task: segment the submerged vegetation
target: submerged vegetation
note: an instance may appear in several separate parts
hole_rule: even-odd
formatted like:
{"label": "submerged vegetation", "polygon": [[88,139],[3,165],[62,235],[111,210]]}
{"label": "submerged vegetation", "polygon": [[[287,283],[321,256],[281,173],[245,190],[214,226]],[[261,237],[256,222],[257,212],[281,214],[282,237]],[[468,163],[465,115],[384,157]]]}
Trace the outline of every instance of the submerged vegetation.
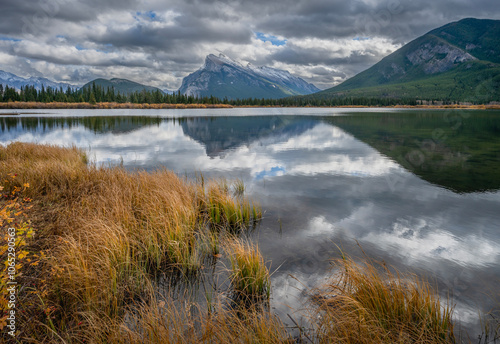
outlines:
{"label": "submerged vegetation", "polygon": [[[442,304],[427,283],[412,276],[402,276],[376,264],[359,265],[346,258],[338,261],[337,273],[326,287],[311,295],[309,304],[311,331],[293,339],[286,327],[266,305],[271,293],[269,268],[258,249],[245,235],[263,215],[261,209],[245,198],[243,182],[207,181],[201,177],[195,182],[182,179],[170,171],[130,172],[120,167],[100,167],[88,162],[85,154],[77,149],[32,144],[12,143],[0,149],[0,178],[2,185],[0,206],[4,228],[15,226],[18,238],[16,245],[19,262],[17,273],[18,289],[17,340],[38,343],[284,343],[302,342],[333,343],[453,343],[452,307]],[[214,261],[225,260],[227,288],[207,291],[205,301],[177,295],[170,291],[158,292],[155,276],[165,274],[187,280],[203,276]],[[2,284],[0,325],[4,341],[11,339],[6,331],[6,295]],[[0,247],[2,261],[6,260],[6,237],[3,231]]]}

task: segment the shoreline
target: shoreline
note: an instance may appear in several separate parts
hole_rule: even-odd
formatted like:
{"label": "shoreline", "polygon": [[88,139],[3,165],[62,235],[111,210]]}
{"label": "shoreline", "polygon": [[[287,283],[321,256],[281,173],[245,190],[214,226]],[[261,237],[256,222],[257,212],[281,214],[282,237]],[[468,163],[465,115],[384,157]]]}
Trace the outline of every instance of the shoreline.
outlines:
{"label": "shoreline", "polygon": [[[6,103],[0,103],[0,109],[15,110],[30,109],[212,109],[235,108],[280,108],[284,106],[253,106],[249,105],[237,106],[226,104],[170,104],[164,103],[158,104],[140,103],[142,104],[130,103],[110,103],[106,102],[93,104],[87,103],[70,103],[54,102],[50,103],[32,102],[8,102]],[[313,108],[388,108],[417,109],[477,109],[481,110],[500,109],[500,104],[476,105],[463,105],[454,104],[450,105],[405,105],[383,106],[365,106],[361,105],[341,106],[304,106],[304,108],[310,107]],[[16,112],[0,113],[0,115],[20,115]]]}

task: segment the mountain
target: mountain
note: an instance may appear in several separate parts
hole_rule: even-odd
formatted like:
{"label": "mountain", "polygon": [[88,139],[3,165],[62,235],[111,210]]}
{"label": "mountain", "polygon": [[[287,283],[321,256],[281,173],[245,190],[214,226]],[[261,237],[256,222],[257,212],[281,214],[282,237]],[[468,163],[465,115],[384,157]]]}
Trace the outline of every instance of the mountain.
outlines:
{"label": "mountain", "polygon": [[94,82],[96,86],[100,86],[105,90],[108,88],[114,87],[115,92],[123,94],[130,94],[136,92],[140,92],[144,90],[152,92],[159,91],[163,93],[163,91],[156,87],[148,86],[135,82],[125,79],[114,78],[109,80],[101,78],[99,78],[89,82],[82,87],[82,89],[90,87]]}
{"label": "mountain", "polygon": [[37,77],[23,78],[11,73],[0,70],[0,84],[4,85],[8,85],[9,87],[13,87],[18,90],[22,87],[27,85],[34,86],[37,90],[41,90],[42,84],[46,87],[58,88],[63,87],[63,89],[67,89],[68,86],[72,88],[76,88],[76,86],[69,84],[65,83],[61,83],[55,82],[45,78]]}
{"label": "mountain", "polygon": [[495,112],[467,110],[461,110],[460,121],[460,129],[453,125],[443,125],[443,114],[441,110],[429,111],[405,111],[377,113],[369,112],[350,113],[344,115],[323,117],[323,122],[340,128],[351,134],[357,139],[366,143],[387,157],[423,180],[459,193],[488,192],[495,192],[500,189],[500,180],[496,177],[500,168],[500,117]]}
{"label": "mountain", "polygon": [[268,116],[232,117],[231,116],[214,118],[204,117],[187,119],[181,122],[183,133],[203,145],[205,148],[207,156],[212,158],[219,157],[224,157],[228,152],[242,146],[248,146],[256,142],[267,140],[264,142],[283,142],[290,138],[301,134],[314,126],[316,122],[307,118],[295,116]]}
{"label": "mountain", "polygon": [[222,99],[226,97],[229,99],[246,98],[280,98],[293,95],[299,95],[310,94],[319,91],[317,87],[299,78],[292,75],[287,71],[266,67],[256,67],[250,64],[244,66],[222,54],[218,56],[211,54],[206,57],[205,62],[202,68],[184,78],[179,91],[183,94],[197,96],[214,96]]}
{"label": "mountain", "polygon": [[347,80],[338,86],[325,90],[314,95],[320,98],[336,96],[393,97],[399,98],[406,97],[424,99],[443,99],[462,101],[479,101],[500,100],[500,20],[484,20],[468,18],[435,29],[405,45],[370,68]]}

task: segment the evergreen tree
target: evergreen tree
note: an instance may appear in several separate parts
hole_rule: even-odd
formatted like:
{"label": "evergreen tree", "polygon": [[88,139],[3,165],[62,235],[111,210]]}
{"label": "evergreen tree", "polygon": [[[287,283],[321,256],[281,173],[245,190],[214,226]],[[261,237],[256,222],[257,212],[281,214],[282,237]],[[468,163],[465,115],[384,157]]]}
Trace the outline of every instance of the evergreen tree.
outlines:
{"label": "evergreen tree", "polygon": [[91,105],[95,105],[96,103],[96,98],[94,92],[92,92],[91,94],[90,92],[89,102]]}

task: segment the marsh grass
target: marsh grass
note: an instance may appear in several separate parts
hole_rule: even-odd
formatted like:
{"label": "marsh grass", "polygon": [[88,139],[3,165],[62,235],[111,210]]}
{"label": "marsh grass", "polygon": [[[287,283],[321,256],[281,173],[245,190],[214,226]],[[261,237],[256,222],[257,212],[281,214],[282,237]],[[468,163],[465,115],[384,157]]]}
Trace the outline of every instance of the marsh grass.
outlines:
{"label": "marsh grass", "polygon": [[[485,314],[481,314],[480,319],[481,326],[482,330],[481,334],[477,336],[477,340],[476,343],[481,344],[493,344],[500,343],[500,318],[498,312],[492,312]],[[466,337],[470,342],[470,338],[466,332],[460,333],[462,343]]]}
{"label": "marsh grass", "polygon": [[337,271],[331,281],[318,292],[314,299],[317,305],[318,315],[321,320],[317,324],[316,330],[318,342],[323,343],[455,343],[453,330],[452,314],[453,308],[449,305],[440,303],[439,297],[427,282],[411,274],[403,275],[393,271],[383,263],[378,263],[365,259],[363,263],[357,263],[350,258],[346,257],[334,261]]}
{"label": "marsh grass", "polygon": [[[29,183],[32,187],[26,190],[26,195],[35,200],[31,216],[35,225],[40,229],[37,239],[38,249],[47,250],[47,258],[43,263],[46,269],[57,271],[44,278],[44,302],[53,306],[50,318],[51,322],[58,324],[58,332],[71,333],[73,324],[82,322],[82,314],[86,314],[86,319],[90,317],[111,318],[123,316],[124,305],[132,300],[145,296],[144,289],[150,275],[167,268],[174,268],[186,275],[199,270],[207,254],[218,254],[222,233],[238,231],[246,227],[250,220],[251,204],[242,197],[237,200],[232,198],[227,183],[210,181],[206,192],[204,186],[181,179],[172,172],[162,169],[150,173],[142,172],[131,173],[120,167],[103,168],[89,163],[86,154],[75,148],[64,148],[33,144],[13,143],[5,147],[0,147],[0,179],[5,179],[8,173],[16,173],[18,184]],[[214,207],[220,211],[220,219],[213,215]]]}
{"label": "marsh grass", "polygon": [[224,229],[234,234],[246,229],[252,228],[262,218],[262,212],[260,206],[251,202],[243,196],[240,192],[242,192],[241,188],[232,193],[238,192],[236,199],[231,193],[230,185],[224,180],[209,182],[205,189],[203,182],[198,194],[203,195],[200,207],[206,215],[206,219],[213,229]]}
{"label": "marsh grass", "polygon": [[284,326],[278,318],[270,312],[253,308],[227,309],[220,303],[215,304],[211,312],[200,309],[199,305],[181,298],[176,301],[171,297],[159,297],[152,302],[133,307],[127,325],[123,324],[114,327],[117,329],[111,342],[118,343],[217,343],[225,344],[244,343],[293,343]]}
{"label": "marsh grass", "polygon": [[235,181],[234,181],[233,185],[234,191],[234,195],[237,197],[241,197],[244,195],[245,191],[245,186],[243,180],[239,179]]}
{"label": "marsh grass", "polygon": [[[268,300],[270,296],[270,276],[264,260],[256,245],[238,235],[250,228],[262,215],[261,210],[241,194],[244,187],[232,185],[224,180],[189,182],[164,169],[151,172],[129,172],[120,167],[102,168],[88,162],[86,155],[78,149],[19,143],[0,148],[0,182],[16,177],[7,187],[17,189],[28,183],[29,187],[23,189],[23,197],[31,198],[33,207],[26,212],[36,233],[36,240],[27,241],[24,250],[29,251],[29,257],[40,257],[19,278],[23,309],[17,320],[23,324],[18,335],[20,342],[44,343],[292,343],[285,327],[266,307],[259,307],[259,302],[247,302],[235,308],[231,293],[214,290],[206,294],[208,307],[204,308],[186,299],[170,296],[158,297],[155,277],[160,273],[187,276],[203,269],[207,260],[224,254],[230,263],[229,274],[230,287],[237,298],[251,301]],[[454,341],[451,318],[452,308],[441,304],[427,283],[411,275],[403,276],[382,265],[369,262],[360,265],[347,258],[337,261],[337,273],[329,284],[314,298],[313,339],[319,343],[448,343]],[[5,330],[0,338],[7,339]]]}
{"label": "marsh grass", "polygon": [[257,245],[250,242],[248,240],[236,238],[227,242],[225,247],[230,259],[231,267],[230,279],[237,299],[249,300],[254,300],[259,299],[268,300],[270,296],[270,291],[271,287],[269,271],[264,262],[264,260],[258,249]]}

